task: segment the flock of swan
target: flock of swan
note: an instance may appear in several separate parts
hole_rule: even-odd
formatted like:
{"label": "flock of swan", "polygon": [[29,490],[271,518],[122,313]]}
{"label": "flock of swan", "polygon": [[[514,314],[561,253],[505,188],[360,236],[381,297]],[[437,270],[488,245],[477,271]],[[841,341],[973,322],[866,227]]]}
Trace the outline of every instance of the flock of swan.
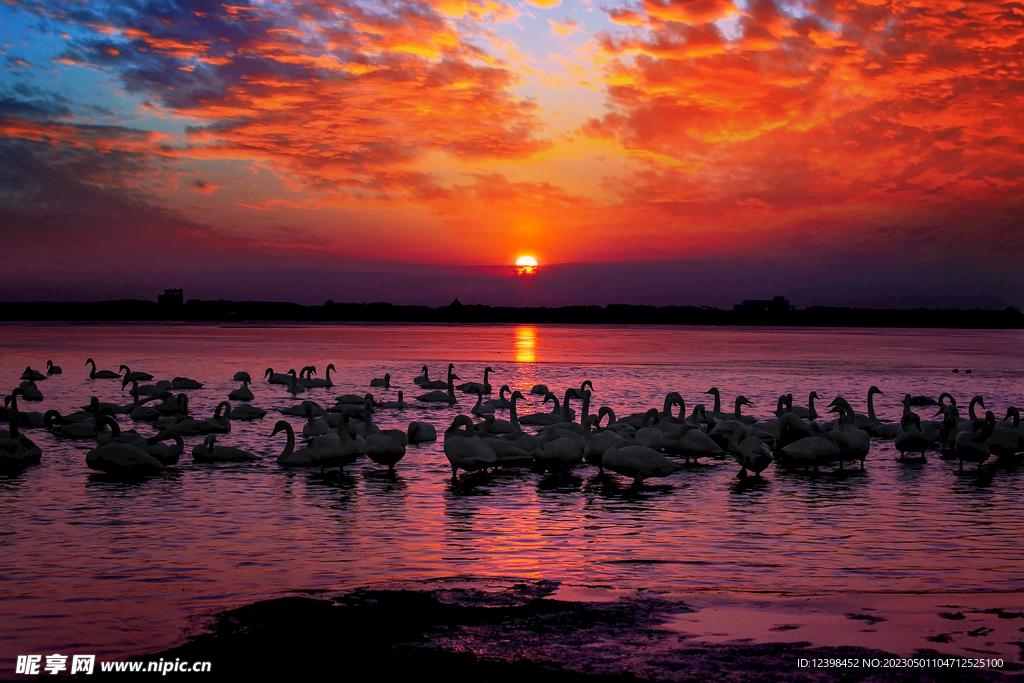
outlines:
{"label": "flock of swan", "polygon": [[[412,382],[417,403],[456,407],[461,397],[476,396],[471,409],[456,416],[444,433],[443,449],[455,480],[460,469],[469,472],[499,468],[527,467],[550,472],[563,472],[585,463],[631,478],[638,484],[652,477],[665,477],[702,458],[735,458],[741,478],[759,475],[774,462],[778,468],[812,468],[865,461],[874,439],[891,439],[902,460],[924,460],[928,451],[964,463],[1001,466],[1018,464],[1024,455],[1024,437],[1017,408],[1010,407],[1000,422],[990,409],[979,417],[977,408],[987,409],[981,395],[969,400],[966,417],[951,394],[930,397],[905,395],[900,423],[883,422],[875,414],[873,396],[884,393],[874,385],[867,392],[867,413],[859,413],[840,395],[828,404],[829,421],[816,411],[817,392],[809,393],[807,407],[795,405],[791,394],[779,396],[773,419],[760,421],[741,411],[752,402],[737,395],[731,411],[723,410],[721,392],[714,387],[703,393],[715,399],[712,408],[700,402],[688,413],[681,393],[668,392],[662,406],[620,415],[606,405],[592,412],[593,381],[586,380],[559,395],[540,384],[528,391],[552,406],[550,411],[520,414],[517,404],[527,396],[503,384],[494,399],[488,365],[480,382],[462,382],[449,363],[445,379],[431,379],[426,364]],[[178,463],[188,437],[199,437],[191,452],[195,463],[260,461],[260,456],[227,443],[233,422],[263,419],[269,412],[252,405],[252,376],[241,370],[232,377],[240,385],[218,404],[212,416],[201,420],[190,414],[186,391],[202,389],[203,383],[185,376],[154,382],[153,375],[121,365],[118,371],[100,370],[90,357],[90,380],[117,380],[133,399],[125,405],[101,403],[96,396],[75,413],[22,411],[18,401],[43,401],[40,383],[63,370],[48,360],[46,374],[27,367],[18,386],[6,397],[0,417],[10,428],[0,432],[0,472],[19,471],[41,460],[42,451],[25,432],[43,428],[57,438],[95,441],[85,460],[88,467],[125,477],[157,473]],[[380,411],[400,411],[408,407],[404,390],[397,390],[397,400],[376,401],[371,393],[340,395],[328,409],[309,399],[279,411],[282,415],[305,418],[298,447],[296,429],[285,419],[277,420],[269,436],[285,435],[285,445],[276,462],[282,467],[345,468],[364,456],[392,471],[406,454],[407,446],[437,440],[437,429],[427,422],[412,421],[405,430],[379,428],[373,416]],[[313,365],[279,374],[267,367],[262,378],[293,396],[334,387],[330,364],[320,379]],[[152,426],[154,433],[148,436],[121,427],[117,417]],[[392,375],[370,379],[367,387],[392,391]],[[924,418],[914,410],[936,410]]]}

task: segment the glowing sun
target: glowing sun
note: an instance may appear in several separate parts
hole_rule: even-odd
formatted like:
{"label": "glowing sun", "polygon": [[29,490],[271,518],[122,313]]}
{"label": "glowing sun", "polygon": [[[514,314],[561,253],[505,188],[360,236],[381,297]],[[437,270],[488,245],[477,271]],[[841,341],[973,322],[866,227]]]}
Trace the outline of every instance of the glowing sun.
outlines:
{"label": "glowing sun", "polygon": [[522,256],[516,261],[517,273],[519,275],[531,275],[535,273],[537,268],[537,260],[531,256]]}

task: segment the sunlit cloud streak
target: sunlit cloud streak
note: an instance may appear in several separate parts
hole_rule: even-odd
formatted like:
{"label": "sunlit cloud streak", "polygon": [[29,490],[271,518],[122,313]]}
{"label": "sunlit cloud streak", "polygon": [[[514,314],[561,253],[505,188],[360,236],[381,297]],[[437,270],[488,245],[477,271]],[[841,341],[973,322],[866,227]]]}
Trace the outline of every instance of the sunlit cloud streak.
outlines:
{"label": "sunlit cloud streak", "polygon": [[[72,265],[98,241],[75,239],[77,222],[132,255],[178,262],[200,249],[226,263],[263,254],[296,262],[322,254],[367,261],[462,265],[511,263],[520,253],[536,253],[542,263],[735,261],[738,282],[757,259],[803,267],[824,254],[871,268],[923,272],[915,262],[968,285],[974,272],[1009,273],[1023,261],[1021,206],[1024,13],[1012,2],[955,2],[652,0],[583,4],[481,0],[357,2],[73,2],[10,0],[1,12],[32,25],[47,47],[3,48],[5,74],[0,82],[0,148],[11,170],[0,174],[8,236],[4,265],[49,247]],[[98,94],[86,96],[65,84],[75,74],[95,74]]]}

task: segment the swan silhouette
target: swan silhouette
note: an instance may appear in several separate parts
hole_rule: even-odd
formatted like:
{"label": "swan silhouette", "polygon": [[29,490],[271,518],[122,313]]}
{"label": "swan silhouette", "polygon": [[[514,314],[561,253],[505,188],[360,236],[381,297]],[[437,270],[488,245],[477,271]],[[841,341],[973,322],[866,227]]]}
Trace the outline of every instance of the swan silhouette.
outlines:
{"label": "swan silhouette", "polygon": [[456,480],[458,468],[468,471],[475,471],[496,466],[498,459],[497,454],[481,440],[479,436],[475,436],[473,421],[467,416],[459,414],[445,432],[443,448],[451,466],[453,481]]}
{"label": "swan silhouette", "polygon": [[[125,475],[143,475],[162,471],[166,468],[160,461],[139,447],[116,440],[99,446],[87,452],[86,463],[89,468],[114,474]],[[118,435],[119,428],[116,422],[108,416],[101,416],[98,421],[99,427],[109,426],[115,439]]]}
{"label": "swan silhouette", "polygon": [[151,381],[155,378],[151,374],[143,372],[132,372],[127,365],[122,364],[119,369],[125,373],[122,379],[129,381],[135,380],[140,381]]}
{"label": "swan silhouette", "polygon": [[41,449],[27,437],[19,433],[18,428],[19,422],[24,422],[17,414],[10,418],[9,435],[5,438],[0,438],[0,471],[9,472],[17,471],[41,461]]}
{"label": "swan silhouette", "polygon": [[21,380],[32,381],[39,381],[47,379],[47,376],[33,369],[27,365],[25,370],[22,374],[20,378]]}
{"label": "swan silhouette", "polygon": [[239,401],[250,401],[254,399],[254,396],[252,392],[249,388],[249,384],[250,380],[245,380],[243,379],[240,387],[229,393],[228,400]]}
{"label": "swan silhouette", "polygon": [[62,368],[53,364],[52,360],[48,360],[46,365],[47,369],[47,375],[62,374]]}
{"label": "swan silhouette", "polygon": [[92,358],[88,358],[85,365],[91,365],[92,367],[89,377],[94,380],[97,379],[121,379],[121,374],[108,370],[103,370],[97,371],[95,362]]}
{"label": "swan silhouette", "polygon": [[260,460],[260,457],[242,449],[228,446],[216,446],[216,435],[211,434],[206,437],[203,444],[195,446],[192,452],[193,460],[200,463],[223,462],[246,462]]}
{"label": "swan silhouette", "polygon": [[468,393],[475,388],[479,389],[480,394],[491,394],[491,386],[488,380],[488,374],[495,371],[488,365],[484,370],[484,379],[482,383],[473,382],[469,382],[462,384],[457,387],[458,390]]}
{"label": "swan silhouette", "polygon": [[633,444],[609,447],[603,454],[602,461],[603,468],[634,479],[634,485],[641,485],[645,479],[653,477],[662,477],[667,476],[679,470],[682,466],[654,450],[641,445]]}
{"label": "swan silhouette", "polygon": [[420,396],[415,397],[417,400],[422,402],[455,404],[457,401],[454,391],[454,380],[460,378],[453,371],[453,365],[449,364],[447,388],[447,391],[436,390]]}

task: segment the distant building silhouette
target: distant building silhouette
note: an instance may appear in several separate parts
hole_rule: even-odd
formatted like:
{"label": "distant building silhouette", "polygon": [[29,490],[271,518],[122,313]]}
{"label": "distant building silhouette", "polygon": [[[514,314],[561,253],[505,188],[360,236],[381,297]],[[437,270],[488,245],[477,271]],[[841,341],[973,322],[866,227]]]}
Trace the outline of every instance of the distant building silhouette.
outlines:
{"label": "distant building silhouette", "polygon": [[183,304],[183,289],[165,289],[164,294],[158,296],[158,304],[163,305],[167,304],[172,305],[179,305]]}
{"label": "distant building silhouette", "polygon": [[744,300],[742,304],[738,304],[734,305],[734,311],[781,312],[795,310],[795,307],[791,305],[787,298],[780,296],[776,296],[770,300]]}

